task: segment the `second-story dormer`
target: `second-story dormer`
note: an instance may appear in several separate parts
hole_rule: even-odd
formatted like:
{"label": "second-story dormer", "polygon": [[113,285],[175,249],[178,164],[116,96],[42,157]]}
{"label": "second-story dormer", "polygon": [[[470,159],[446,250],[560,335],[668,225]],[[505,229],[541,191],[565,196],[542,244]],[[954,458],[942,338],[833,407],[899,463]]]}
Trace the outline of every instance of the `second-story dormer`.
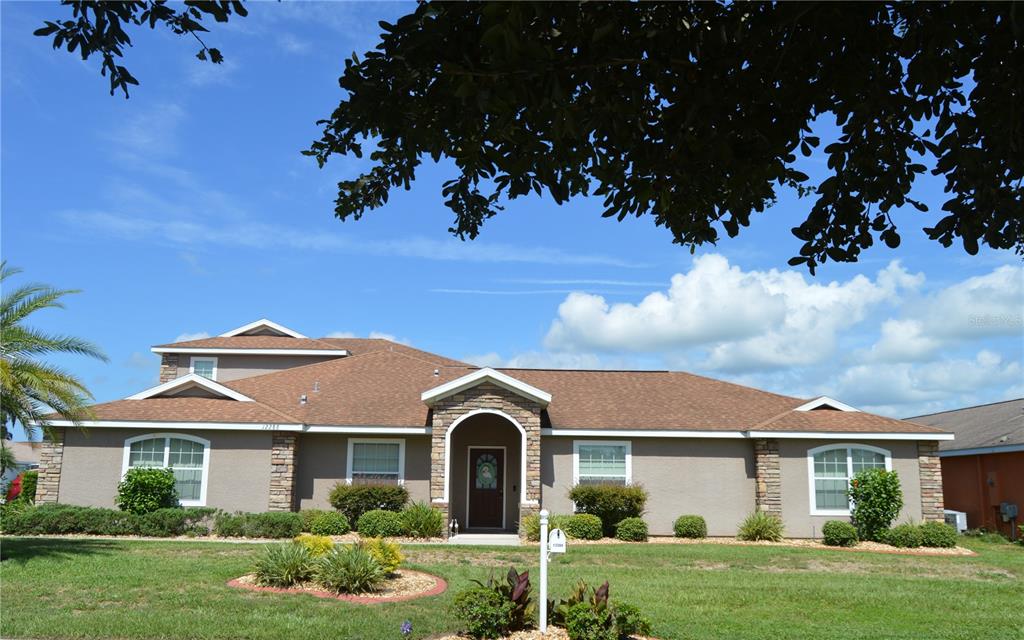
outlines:
{"label": "second-story dormer", "polygon": [[350,351],[331,338],[317,339],[311,338],[267,319],[261,319],[213,337],[153,346],[151,351],[161,355],[160,383],[166,382],[189,374],[196,374],[212,380],[224,382],[273,372],[289,368],[322,362],[351,355]]}

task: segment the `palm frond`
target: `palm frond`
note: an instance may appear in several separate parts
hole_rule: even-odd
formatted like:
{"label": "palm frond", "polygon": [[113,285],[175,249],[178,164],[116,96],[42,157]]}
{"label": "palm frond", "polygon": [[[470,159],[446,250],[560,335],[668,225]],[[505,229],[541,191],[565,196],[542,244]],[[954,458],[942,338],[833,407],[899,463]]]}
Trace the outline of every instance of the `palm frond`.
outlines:
{"label": "palm frond", "polygon": [[95,345],[85,340],[70,336],[58,335],[49,335],[26,327],[17,326],[3,329],[1,338],[3,345],[3,352],[14,357],[23,357],[33,355],[44,355],[50,353],[66,353],[90,356],[105,362],[108,360],[105,354]]}

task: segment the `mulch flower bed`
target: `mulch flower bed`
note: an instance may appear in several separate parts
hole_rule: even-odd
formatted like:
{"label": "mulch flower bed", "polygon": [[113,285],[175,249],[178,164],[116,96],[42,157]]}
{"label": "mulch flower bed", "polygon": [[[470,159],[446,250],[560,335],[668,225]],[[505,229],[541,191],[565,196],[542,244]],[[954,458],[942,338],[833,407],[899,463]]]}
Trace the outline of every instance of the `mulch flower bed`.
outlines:
{"label": "mulch flower bed", "polygon": [[321,598],[334,599],[363,604],[395,602],[442,594],[447,588],[447,584],[442,578],[422,572],[402,569],[387,580],[381,591],[356,595],[342,594],[325,590],[318,584],[311,582],[302,583],[288,588],[261,586],[257,584],[254,575],[249,574],[230,581],[226,584],[231,587],[263,592],[310,595]]}

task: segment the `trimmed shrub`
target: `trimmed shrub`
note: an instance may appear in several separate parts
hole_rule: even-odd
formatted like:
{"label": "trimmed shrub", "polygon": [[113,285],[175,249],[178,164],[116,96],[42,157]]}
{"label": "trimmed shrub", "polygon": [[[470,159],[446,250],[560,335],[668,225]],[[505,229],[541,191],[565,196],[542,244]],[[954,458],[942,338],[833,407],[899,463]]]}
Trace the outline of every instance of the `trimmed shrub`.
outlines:
{"label": "trimmed shrub", "polygon": [[618,640],[619,636],[612,610],[606,606],[596,606],[585,602],[574,605],[568,609],[565,618],[565,629],[570,640]]}
{"label": "trimmed shrub", "polygon": [[318,558],[333,550],[334,544],[330,537],[303,533],[296,537],[293,541],[305,547],[313,558]]}
{"label": "trimmed shrub", "polygon": [[927,547],[950,548],[955,547],[958,539],[957,530],[944,522],[930,521],[920,525],[922,541],[922,546]]}
{"label": "trimmed shrub", "polygon": [[782,520],[779,516],[761,511],[755,511],[746,518],[741,524],[737,536],[740,540],[749,541],[781,541],[783,537],[784,527]]}
{"label": "trimmed shrub", "polygon": [[636,517],[622,519],[616,526],[616,532],[615,537],[620,540],[635,542],[643,542],[647,540],[648,536],[648,527],[646,523],[642,518]]}
{"label": "trimmed shrub", "polygon": [[365,549],[383,569],[386,575],[391,575],[399,568],[404,558],[397,543],[378,538],[370,538],[363,543]]}
{"label": "trimmed shrub", "polygon": [[170,469],[137,467],[128,469],[124,477],[117,487],[118,494],[114,503],[122,510],[131,513],[139,514],[148,513],[158,509],[178,507],[178,495],[175,485],[175,479],[173,473]]}
{"label": "trimmed shrub", "polygon": [[587,540],[600,540],[603,536],[603,526],[600,518],[594,515],[581,513],[562,517],[557,524],[557,528],[562,529],[568,538]]}
{"label": "trimmed shrub", "polygon": [[50,535],[73,534],[106,535],[139,535],[157,537],[168,537],[189,534],[205,535],[208,531],[209,518],[216,511],[211,508],[181,508],[163,509],[142,515],[111,509],[97,508],[58,504],[32,506],[26,502],[4,506],[2,526],[4,532],[15,535]]}
{"label": "trimmed shrub", "polygon": [[299,512],[303,522],[302,527],[302,532],[310,532],[313,521],[322,514],[333,513],[336,511],[320,509],[304,509]]}
{"label": "trimmed shrub", "polygon": [[343,514],[336,512],[324,512],[317,516],[312,522],[310,526],[310,533],[321,536],[343,535],[349,533],[351,529],[349,522]]}
{"label": "trimmed shrub", "polygon": [[156,537],[167,537],[185,535],[209,535],[211,518],[216,513],[216,509],[207,507],[191,507],[187,508],[174,508],[160,509],[137,517],[136,528],[138,535]]}
{"label": "trimmed shrub", "polygon": [[587,484],[574,486],[569,493],[569,497],[575,504],[575,512],[595,515],[601,519],[605,537],[614,535],[615,525],[625,518],[639,517],[643,515],[648,493],[639,485]]}
{"label": "trimmed shrub", "polygon": [[705,519],[701,516],[697,515],[683,515],[678,517],[673,525],[673,529],[676,537],[685,538],[705,538],[707,535],[707,527]]}
{"label": "trimmed shrub", "polygon": [[357,522],[357,530],[361,536],[373,538],[399,536],[403,534],[404,528],[402,515],[396,511],[378,510],[374,510],[364,513]]}
{"label": "trimmed shrub", "polygon": [[903,505],[903,497],[897,472],[880,469],[867,469],[857,473],[850,482],[849,494],[852,504],[851,517],[861,540],[881,541],[881,537],[900,513]]}
{"label": "trimmed shrub", "polygon": [[884,535],[881,541],[893,546],[903,548],[916,548],[922,546],[922,533],[919,526],[912,524],[902,524],[888,530]]}
{"label": "trimmed shrub", "polygon": [[415,502],[405,507],[402,512],[404,535],[415,538],[435,538],[443,536],[445,524],[442,512],[423,502]]}
{"label": "trimmed shrub", "polygon": [[364,513],[375,510],[381,510],[397,512],[401,511],[409,499],[408,491],[404,486],[396,485],[350,485],[339,482],[332,490],[329,497],[330,504],[346,516],[350,523],[357,522]]}
{"label": "trimmed shrub", "polygon": [[297,583],[307,581],[312,576],[313,558],[309,550],[305,545],[295,542],[267,545],[262,553],[257,559],[254,566],[254,571],[257,583],[264,586],[283,587],[290,587]]}
{"label": "trimmed shrub", "polygon": [[366,549],[360,544],[334,546],[333,550],[319,559],[315,565],[314,572],[316,581],[326,588],[339,593],[357,594],[379,590],[386,578],[385,571]]}
{"label": "trimmed shrub", "polygon": [[452,607],[452,613],[464,626],[465,632],[473,638],[480,639],[490,639],[499,638],[507,634],[512,618],[513,603],[493,590],[479,585],[465,590],[456,595]]}
{"label": "trimmed shrub", "polygon": [[615,625],[620,639],[627,638],[635,635],[648,636],[652,633],[652,626],[650,620],[642,614],[639,608],[629,603],[619,603],[614,606]]}
{"label": "trimmed shrub", "polygon": [[217,515],[214,525],[214,531],[217,535],[225,537],[269,538],[293,538],[301,534],[302,524],[302,518],[298,513],[288,512],[239,513],[232,514],[222,513]]}
{"label": "trimmed shrub", "polygon": [[856,529],[850,522],[836,520],[830,520],[825,523],[822,528],[823,543],[830,546],[849,547],[854,546],[859,542]]}

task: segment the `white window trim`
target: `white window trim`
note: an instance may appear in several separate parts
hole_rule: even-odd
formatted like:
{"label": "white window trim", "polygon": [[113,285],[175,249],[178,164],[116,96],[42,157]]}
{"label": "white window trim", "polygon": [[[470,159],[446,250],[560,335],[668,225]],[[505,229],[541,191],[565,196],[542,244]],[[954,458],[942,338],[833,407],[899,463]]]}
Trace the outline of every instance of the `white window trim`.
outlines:
{"label": "white window trim", "polygon": [[211,380],[216,381],[218,373],[218,357],[202,356],[192,356],[190,359],[189,374],[195,374],[195,365],[197,361],[210,361],[213,363],[213,367]]}
{"label": "white window trim", "polygon": [[[467,450],[465,507],[466,509],[465,520],[465,529],[471,528],[470,519],[470,493],[471,485],[470,478],[471,474],[472,452],[475,449],[501,449],[503,453],[502,476],[502,487],[501,491],[502,503],[502,520],[501,529],[505,529],[507,524],[506,520],[507,516],[507,498],[506,494],[507,486],[507,447],[503,445],[468,445]],[[486,527],[478,527],[480,528],[487,529]]]}
{"label": "white window trim", "polygon": [[202,476],[199,500],[180,500],[181,506],[206,506],[211,449],[210,441],[196,436],[178,433],[153,433],[130,437],[124,441],[122,471],[121,478],[123,479],[129,468],[131,444],[138,441],[164,438],[164,449],[163,468],[169,468],[169,440],[173,438],[191,441],[197,443],[202,444],[204,448],[203,457]]}
{"label": "white window trim", "polygon": [[627,440],[573,440],[573,486],[579,485],[579,450],[581,445],[590,445],[623,446],[625,449],[625,484],[628,485],[632,483],[632,464],[631,441]]}
{"label": "white window trim", "polygon": [[816,505],[814,458],[816,454],[831,450],[846,449],[847,475],[847,480],[852,479],[852,449],[862,449],[882,454],[884,458],[886,471],[892,471],[892,453],[888,450],[866,444],[852,443],[824,445],[810,449],[807,454],[810,515],[829,516],[851,516],[850,508],[844,509],[818,509]]}
{"label": "white window trim", "polygon": [[347,445],[346,478],[346,484],[351,485],[353,478],[353,466],[354,444],[392,444],[396,443],[399,445],[398,476],[398,486],[404,485],[405,475],[405,438],[349,438]]}

